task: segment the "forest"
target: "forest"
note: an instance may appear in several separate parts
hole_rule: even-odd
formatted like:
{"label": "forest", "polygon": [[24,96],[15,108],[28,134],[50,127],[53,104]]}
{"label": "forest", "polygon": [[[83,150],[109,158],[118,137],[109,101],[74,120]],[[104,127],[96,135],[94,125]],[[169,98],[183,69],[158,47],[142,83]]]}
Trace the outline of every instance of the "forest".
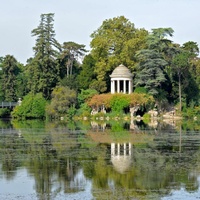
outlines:
{"label": "forest", "polygon": [[[174,31],[171,27],[157,28],[148,31],[143,28],[139,28],[135,27],[134,23],[123,16],[116,17],[104,20],[98,29],[91,34],[90,50],[87,50],[84,44],[79,44],[73,41],[67,41],[61,44],[56,39],[56,34],[54,28],[54,13],[41,14],[39,24],[36,28],[31,31],[31,36],[35,38],[35,46],[32,47],[34,53],[32,58],[27,58],[26,65],[17,61],[14,55],[7,55],[0,58],[0,101],[13,102],[17,102],[20,97],[22,100],[22,105],[16,107],[11,114],[13,118],[59,118],[64,116],[71,118],[76,115],[83,116],[88,116],[93,106],[97,105],[101,106],[102,99],[107,100],[106,109],[114,113],[123,113],[130,105],[142,102],[140,106],[146,109],[156,105],[159,111],[164,111],[170,106],[177,106],[179,113],[188,116],[198,116],[200,113],[199,88],[200,90],[200,66],[199,49],[198,44],[194,41],[188,41],[183,44],[179,44],[172,40]],[[110,75],[115,68],[121,64],[126,65],[133,75],[133,95],[129,98],[125,95],[120,94],[110,97]],[[8,115],[9,110],[5,109],[0,109],[0,116]]]}

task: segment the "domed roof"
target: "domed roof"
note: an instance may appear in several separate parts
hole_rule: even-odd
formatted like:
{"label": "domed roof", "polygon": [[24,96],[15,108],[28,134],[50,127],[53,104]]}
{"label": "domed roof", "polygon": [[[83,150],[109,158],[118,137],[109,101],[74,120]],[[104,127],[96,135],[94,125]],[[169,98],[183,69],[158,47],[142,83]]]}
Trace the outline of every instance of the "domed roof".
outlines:
{"label": "domed roof", "polygon": [[120,65],[114,69],[114,70],[110,76],[112,78],[122,77],[131,78],[133,77],[133,75],[127,67],[121,64],[122,65]]}

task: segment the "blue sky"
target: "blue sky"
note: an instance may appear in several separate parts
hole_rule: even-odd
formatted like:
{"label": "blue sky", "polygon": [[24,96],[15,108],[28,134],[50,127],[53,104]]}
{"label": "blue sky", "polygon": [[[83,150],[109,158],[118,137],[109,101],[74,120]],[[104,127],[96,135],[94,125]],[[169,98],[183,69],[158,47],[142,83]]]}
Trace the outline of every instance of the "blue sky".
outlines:
{"label": "blue sky", "polygon": [[0,56],[4,56],[8,54],[14,55],[17,60],[25,64],[27,59],[33,55],[32,47],[35,45],[35,38],[31,36],[31,31],[39,25],[40,17],[41,13],[54,13],[55,17],[54,26],[56,34],[56,39],[61,43],[71,41],[86,45],[87,49],[89,49],[90,37],[91,33],[101,26],[102,22],[107,19],[123,15],[133,23],[134,23],[136,28],[144,28],[150,31],[153,28],[170,27],[174,29],[174,36],[172,40],[177,43],[183,44],[184,42],[191,41],[197,42],[200,46],[200,25],[199,21],[200,17],[200,0],[70,0],[6,0],[1,3],[0,10]]}

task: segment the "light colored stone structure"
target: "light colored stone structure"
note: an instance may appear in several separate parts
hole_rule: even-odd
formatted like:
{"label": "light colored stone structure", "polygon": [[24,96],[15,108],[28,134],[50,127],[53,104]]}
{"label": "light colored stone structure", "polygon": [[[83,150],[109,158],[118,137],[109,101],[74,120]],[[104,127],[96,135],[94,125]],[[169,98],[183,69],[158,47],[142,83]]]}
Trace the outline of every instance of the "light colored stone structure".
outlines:
{"label": "light colored stone structure", "polygon": [[111,78],[111,94],[123,92],[125,94],[129,94],[133,92],[133,75],[128,68],[121,64],[117,67],[116,67],[110,76]]}

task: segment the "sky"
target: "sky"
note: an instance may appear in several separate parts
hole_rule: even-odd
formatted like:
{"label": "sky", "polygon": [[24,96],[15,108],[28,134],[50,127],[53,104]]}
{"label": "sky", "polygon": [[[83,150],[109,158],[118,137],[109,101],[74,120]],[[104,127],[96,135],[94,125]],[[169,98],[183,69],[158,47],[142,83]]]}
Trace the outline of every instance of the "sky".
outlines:
{"label": "sky", "polygon": [[39,25],[41,14],[54,13],[54,27],[56,35],[55,37],[58,41],[60,43],[71,41],[75,42],[79,44],[84,44],[89,51],[90,45],[91,39],[90,35],[99,28],[104,20],[124,15],[130,22],[134,23],[136,28],[144,28],[149,31],[154,28],[164,28],[171,27],[174,31],[174,36],[170,39],[176,43],[182,44],[189,41],[197,42],[200,48],[200,0],[4,0],[6,1],[1,0],[0,13],[0,56],[12,55],[21,63],[26,64],[26,60],[34,55],[32,48],[34,47],[36,38],[31,35],[31,31]]}

